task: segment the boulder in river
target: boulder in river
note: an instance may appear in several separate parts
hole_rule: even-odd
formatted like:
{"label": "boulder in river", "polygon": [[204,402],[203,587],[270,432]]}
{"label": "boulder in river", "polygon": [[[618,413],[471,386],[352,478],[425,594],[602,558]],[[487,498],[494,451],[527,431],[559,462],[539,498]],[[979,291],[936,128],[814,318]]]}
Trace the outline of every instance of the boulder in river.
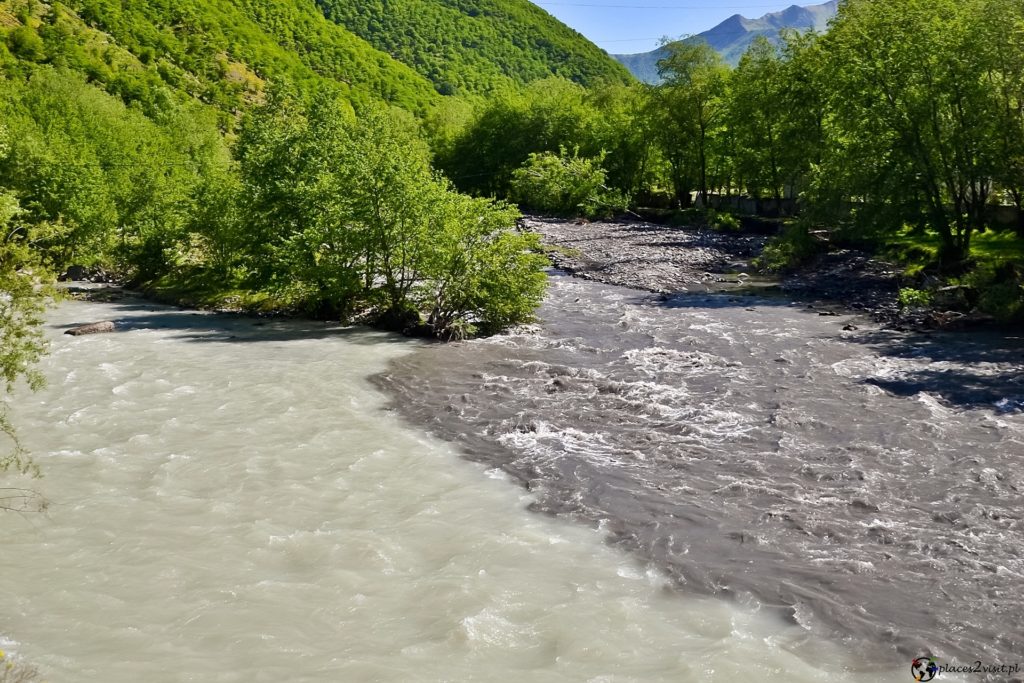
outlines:
{"label": "boulder in river", "polygon": [[110,283],[114,282],[116,278],[100,267],[89,267],[81,265],[72,265],[65,272],[58,277],[58,281],[63,282],[81,282],[104,283]]}
{"label": "boulder in river", "polygon": [[90,274],[89,269],[81,265],[74,265],[69,267],[65,273],[60,276],[59,281],[84,281],[88,280]]}
{"label": "boulder in river", "polygon": [[116,324],[111,321],[103,321],[92,323],[72,328],[66,331],[65,334],[76,336],[114,332],[116,329]]}

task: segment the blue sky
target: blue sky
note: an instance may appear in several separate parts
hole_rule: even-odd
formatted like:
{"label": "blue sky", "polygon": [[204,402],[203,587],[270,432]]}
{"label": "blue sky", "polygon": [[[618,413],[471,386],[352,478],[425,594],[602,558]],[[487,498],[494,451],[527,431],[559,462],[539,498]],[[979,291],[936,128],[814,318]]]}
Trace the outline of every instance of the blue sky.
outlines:
{"label": "blue sky", "polygon": [[[754,18],[789,7],[795,1],[747,0],[728,0],[718,3],[698,0],[532,0],[538,5],[587,37],[610,53],[630,53],[645,52],[657,47],[662,36],[677,37],[701,32],[711,28],[735,13]],[[826,0],[798,0],[796,4],[807,5]]]}

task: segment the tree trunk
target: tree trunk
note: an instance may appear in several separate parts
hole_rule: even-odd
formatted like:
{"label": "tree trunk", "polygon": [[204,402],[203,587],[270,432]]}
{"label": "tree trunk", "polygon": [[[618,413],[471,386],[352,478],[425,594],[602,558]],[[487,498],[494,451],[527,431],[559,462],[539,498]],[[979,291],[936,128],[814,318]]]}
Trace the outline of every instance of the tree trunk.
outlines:
{"label": "tree trunk", "polygon": [[1011,193],[1016,209],[1016,222],[1015,231],[1018,237],[1024,238],[1024,192],[1016,190],[1012,190]]}

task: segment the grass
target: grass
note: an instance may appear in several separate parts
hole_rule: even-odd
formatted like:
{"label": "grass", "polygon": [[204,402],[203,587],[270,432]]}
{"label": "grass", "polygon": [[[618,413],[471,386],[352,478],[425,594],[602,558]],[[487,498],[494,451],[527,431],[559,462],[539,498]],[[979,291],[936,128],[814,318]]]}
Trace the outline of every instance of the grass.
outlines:
{"label": "grass", "polygon": [[[910,268],[922,268],[937,262],[940,245],[940,238],[936,233],[929,231],[923,234],[906,227],[886,239],[882,249],[883,255],[904,264]],[[989,263],[999,264],[1009,262],[1024,263],[1024,241],[1012,231],[989,231],[972,235],[971,250],[971,257],[980,264]]]}
{"label": "grass", "polygon": [[1011,262],[1011,261],[1024,264],[1024,240],[1011,231],[996,233],[990,231],[973,236],[971,255],[981,261],[990,261],[1000,263]]}
{"label": "grass", "polygon": [[546,256],[551,260],[556,256],[560,256],[567,259],[578,259],[582,258],[582,252],[577,249],[558,245],[547,244],[543,244],[541,248],[544,255]]}
{"label": "grass", "polygon": [[[970,269],[960,277],[945,283],[966,287],[968,307],[1007,323],[1024,321],[1024,240],[1013,231],[989,231],[972,235]],[[940,243],[938,235],[905,229],[886,240],[882,250],[883,255],[904,265],[904,274],[910,282],[927,282],[921,278],[937,261]],[[930,292],[907,287],[901,290],[901,305],[924,305],[939,287],[933,284]]]}

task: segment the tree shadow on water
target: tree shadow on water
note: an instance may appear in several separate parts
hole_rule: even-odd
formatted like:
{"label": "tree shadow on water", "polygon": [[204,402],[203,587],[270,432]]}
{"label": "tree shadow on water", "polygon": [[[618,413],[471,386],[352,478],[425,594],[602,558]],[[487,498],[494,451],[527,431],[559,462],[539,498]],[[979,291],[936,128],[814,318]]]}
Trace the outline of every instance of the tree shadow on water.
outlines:
{"label": "tree shadow on water", "polygon": [[[1024,413],[1024,333],[998,330],[914,332],[910,333],[884,329],[840,330],[839,325],[846,325],[848,318],[840,305],[832,306],[824,302],[811,303],[797,293],[776,291],[740,292],[675,294],[664,298],[659,305],[671,309],[784,308],[816,317],[837,315],[835,331],[814,325],[806,328],[806,336],[825,336],[865,347],[861,357],[875,364],[874,372],[858,380],[862,384],[879,387],[892,395],[911,398],[924,393],[937,397],[949,407],[965,409],[988,409],[1000,413]],[[897,364],[885,363],[886,358],[906,361]]]}
{"label": "tree shadow on water", "polygon": [[879,387],[894,395],[908,397],[926,393],[936,396],[951,407],[975,409],[987,408],[1003,413],[1024,413],[1024,335],[1010,333],[978,332],[896,333],[882,330],[863,333],[846,339],[868,346],[878,356],[916,361],[904,371],[862,379],[861,383]]}
{"label": "tree shadow on water", "polygon": [[[97,335],[120,334],[142,331],[173,331],[172,339],[193,343],[231,343],[290,342],[316,340],[343,339],[349,343],[364,345],[391,343],[409,343],[409,338],[359,325],[347,325],[334,321],[318,321],[309,319],[274,317],[261,318],[243,314],[189,311],[143,302],[111,304],[109,311],[116,314],[107,318],[116,324],[116,332]],[[74,323],[54,325],[54,329],[67,330],[96,321],[83,320]]]}

